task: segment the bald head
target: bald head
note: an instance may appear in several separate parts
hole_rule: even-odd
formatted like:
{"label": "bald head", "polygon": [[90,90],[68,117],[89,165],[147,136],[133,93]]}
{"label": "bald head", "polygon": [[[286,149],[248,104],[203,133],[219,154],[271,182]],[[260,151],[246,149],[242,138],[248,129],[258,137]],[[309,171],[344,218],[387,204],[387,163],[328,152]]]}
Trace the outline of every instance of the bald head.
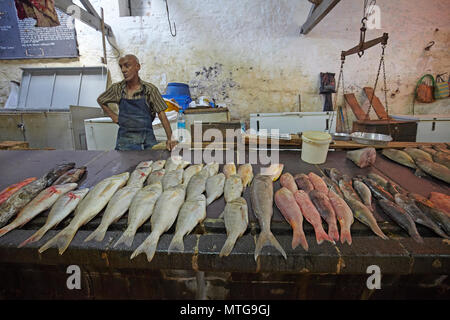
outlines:
{"label": "bald head", "polygon": [[[131,54],[128,54],[119,59],[124,59],[125,59],[133,61],[137,64],[140,65],[139,60],[135,55]],[[120,64],[120,60],[119,61]]]}
{"label": "bald head", "polygon": [[140,69],[140,65],[139,60],[136,56],[131,54],[127,54],[119,59],[119,65],[123,74],[124,78],[127,82],[132,80],[136,80],[138,77],[138,73]]}

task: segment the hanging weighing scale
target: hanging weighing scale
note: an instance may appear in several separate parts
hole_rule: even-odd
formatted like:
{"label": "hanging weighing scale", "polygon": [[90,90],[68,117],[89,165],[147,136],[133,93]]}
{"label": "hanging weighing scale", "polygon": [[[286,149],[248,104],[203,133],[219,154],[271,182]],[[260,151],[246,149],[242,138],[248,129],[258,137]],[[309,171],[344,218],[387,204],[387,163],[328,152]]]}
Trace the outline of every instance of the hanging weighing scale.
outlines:
{"label": "hanging weighing scale", "polygon": [[[337,118],[340,123],[336,127],[336,134],[333,135],[335,139],[347,140],[352,139],[359,143],[370,144],[386,144],[390,141],[394,140],[401,141],[415,141],[415,133],[417,129],[417,122],[401,121],[393,120],[389,115],[389,107],[387,97],[387,91],[385,64],[385,49],[387,45],[388,37],[388,33],[384,33],[381,37],[376,38],[369,41],[365,41],[365,37],[367,16],[369,12],[365,3],[364,8],[364,15],[361,21],[362,24],[359,44],[349,50],[341,52],[341,63],[340,70],[333,107],[337,114]],[[344,83],[344,68],[345,58],[356,53],[360,58],[364,55],[364,51],[381,43],[382,50],[375,82],[373,88],[369,87],[364,87],[364,91],[370,102],[367,112],[362,109],[353,93],[346,93]],[[384,88],[384,106],[375,94],[381,70],[383,74]],[[349,105],[356,117],[351,130],[348,114],[348,107]],[[337,107],[337,100],[341,82],[342,84],[343,106]],[[378,119],[374,120],[370,119],[369,114],[373,107]],[[331,122],[333,121],[334,113],[333,111]]]}

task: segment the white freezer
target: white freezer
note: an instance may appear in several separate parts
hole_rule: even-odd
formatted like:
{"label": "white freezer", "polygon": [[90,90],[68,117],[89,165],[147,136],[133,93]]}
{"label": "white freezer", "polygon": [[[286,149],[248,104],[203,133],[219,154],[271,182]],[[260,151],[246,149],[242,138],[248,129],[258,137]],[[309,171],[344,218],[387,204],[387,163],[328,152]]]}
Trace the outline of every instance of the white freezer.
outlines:
{"label": "white freezer", "polygon": [[262,113],[250,114],[250,130],[258,132],[259,130],[266,129],[270,132],[271,129],[279,129],[279,134],[295,134],[310,130],[319,131],[328,131],[331,126],[330,132],[333,133],[336,131],[336,112],[285,112],[281,113]]}

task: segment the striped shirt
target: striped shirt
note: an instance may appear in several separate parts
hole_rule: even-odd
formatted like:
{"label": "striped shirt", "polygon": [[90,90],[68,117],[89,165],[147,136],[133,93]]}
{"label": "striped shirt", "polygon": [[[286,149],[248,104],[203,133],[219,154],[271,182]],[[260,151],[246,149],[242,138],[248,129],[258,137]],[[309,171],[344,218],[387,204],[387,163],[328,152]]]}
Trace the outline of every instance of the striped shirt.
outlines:
{"label": "striped shirt", "polygon": [[103,93],[98,97],[98,103],[101,105],[105,105],[109,103],[119,103],[122,98],[129,99],[141,99],[145,97],[148,106],[153,116],[155,116],[155,114],[165,110],[167,106],[160,93],[156,86],[148,82],[139,79],[141,85],[140,89],[133,93],[132,97],[127,97],[127,93],[126,82],[125,80],[113,84]]}

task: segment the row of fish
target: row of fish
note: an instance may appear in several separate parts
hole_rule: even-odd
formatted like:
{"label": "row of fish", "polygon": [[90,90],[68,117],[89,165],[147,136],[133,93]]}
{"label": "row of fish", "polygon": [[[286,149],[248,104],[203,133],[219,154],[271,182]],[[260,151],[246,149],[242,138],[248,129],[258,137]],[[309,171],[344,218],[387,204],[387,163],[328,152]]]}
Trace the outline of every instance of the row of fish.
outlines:
{"label": "row of fish", "polygon": [[[424,207],[424,197],[408,192],[393,182],[389,181],[374,173],[370,173],[366,176],[357,176],[352,179],[352,185],[349,179],[344,177],[339,180],[339,185],[346,186],[342,189],[345,199],[352,209],[351,201],[358,201],[358,196],[360,201],[370,210],[366,212],[366,218],[373,209],[372,197],[376,199],[385,214],[389,216],[394,222],[407,231],[410,236],[417,242],[424,242],[419,234],[416,227],[416,223],[425,226],[433,231],[440,236],[448,239],[450,222],[448,217],[428,200],[428,203]],[[380,233],[379,227],[376,224],[375,219],[371,219],[372,223],[365,223],[380,237],[385,238],[384,234]],[[351,191],[350,187],[354,187],[355,193]],[[354,217],[358,218],[357,213]]]}
{"label": "row of fish", "polygon": [[46,210],[52,206],[60,196],[78,187],[77,183],[86,172],[86,167],[75,168],[75,163],[68,163],[56,166],[45,175],[38,179],[34,177],[15,184],[4,189],[0,194],[0,226],[3,227],[0,231],[0,236],[5,234],[16,227],[26,223],[40,213]]}
{"label": "row of fish", "polygon": [[383,149],[382,154],[391,160],[405,166],[416,169],[415,174],[419,176],[427,175],[427,174],[450,184],[450,149],[441,147],[434,145],[432,147],[420,146],[417,148],[406,148],[402,150],[394,149]]}

